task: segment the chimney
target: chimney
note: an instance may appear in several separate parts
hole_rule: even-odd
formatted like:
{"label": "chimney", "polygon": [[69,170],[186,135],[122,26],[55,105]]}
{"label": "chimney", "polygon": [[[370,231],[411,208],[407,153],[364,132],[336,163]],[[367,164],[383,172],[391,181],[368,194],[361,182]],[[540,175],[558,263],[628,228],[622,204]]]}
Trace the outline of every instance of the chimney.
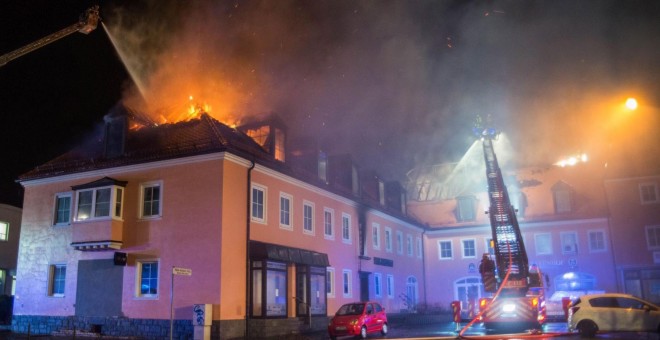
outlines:
{"label": "chimney", "polygon": [[104,138],[103,142],[104,146],[104,154],[105,158],[115,158],[123,155],[124,151],[128,126],[128,117],[125,111],[118,107],[115,107],[111,112],[104,117],[105,126],[104,129]]}

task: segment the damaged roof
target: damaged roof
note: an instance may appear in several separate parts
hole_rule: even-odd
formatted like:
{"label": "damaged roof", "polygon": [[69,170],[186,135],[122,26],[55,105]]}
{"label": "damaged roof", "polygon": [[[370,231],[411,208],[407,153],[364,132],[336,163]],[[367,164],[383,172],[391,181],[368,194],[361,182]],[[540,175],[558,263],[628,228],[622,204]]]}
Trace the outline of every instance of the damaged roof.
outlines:
{"label": "damaged roof", "polygon": [[[106,125],[105,132],[91,137],[73,149],[54,159],[36,167],[18,178],[19,182],[68,174],[164,160],[213,153],[228,151],[238,155],[263,161],[273,161],[273,157],[251,138],[241,131],[230,127],[203,113],[200,118],[182,122],[159,125],[148,125],[135,129],[123,128],[123,133],[116,134],[108,133],[108,124],[117,116],[106,119]],[[121,151],[111,156],[107,149],[109,145],[107,138],[120,138],[120,141],[109,141],[116,145],[120,145]]]}

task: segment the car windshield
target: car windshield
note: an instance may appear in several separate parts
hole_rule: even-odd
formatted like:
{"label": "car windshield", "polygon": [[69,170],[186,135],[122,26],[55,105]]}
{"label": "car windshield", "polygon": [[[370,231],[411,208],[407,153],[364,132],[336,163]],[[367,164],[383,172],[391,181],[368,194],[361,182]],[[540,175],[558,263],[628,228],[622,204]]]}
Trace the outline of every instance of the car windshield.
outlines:
{"label": "car windshield", "polygon": [[353,304],[348,304],[341,306],[339,310],[337,311],[336,315],[358,315],[362,314],[365,305],[362,303],[357,303]]}

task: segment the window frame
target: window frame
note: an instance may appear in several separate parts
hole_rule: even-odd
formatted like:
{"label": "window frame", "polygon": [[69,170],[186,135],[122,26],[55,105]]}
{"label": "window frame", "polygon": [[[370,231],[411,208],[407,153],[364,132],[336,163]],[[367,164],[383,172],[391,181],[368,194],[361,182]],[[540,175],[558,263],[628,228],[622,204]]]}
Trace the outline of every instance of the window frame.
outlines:
{"label": "window frame", "polygon": [[372,230],[371,234],[372,242],[372,246],[374,250],[380,250],[380,224],[373,222],[372,225]]}
{"label": "window frame", "polygon": [[406,234],[406,254],[411,257],[415,256],[414,255],[414,249],[413,240],[413,236],[409,234]]}
{"label": "window frame", "polygon": [[[257,183],[252,183],[250,191],[250,221],[262,224],[267,224],[267,187]],[[262,194],[262,202],[255,202],[255,191],[260,191]],[[262,209],[262,216],[255,216],[255,205],[258,206],[260,205]]]}
{"label": "window frame", "polygon": [[421,259],[423,256],[423,249],[422,238],[420,237],[416,237],[417,251],[417,257]]}
{"label": "window frame", "polygon": [[[589,248],[590,253],[595,253],[606,252],[608,251],[607,236],[605,230],[601,229],[593,229],[587,231],[588,242]],[[602,244],[603,242],[602,248],[595,248],[593,242],[592,235],[597,235],[595,234],[600,234],[602,237]]]}
{"label": "window frame", "polygon": [[[441,260],[452,260],[453,258],[453,243],[451,239],[440,239],[442,240],[437,240],[438,250],[438,259]],[[448,248],[443,249],[443,244],[446,245],[448,244]],[[448,255],[442,253],[446,253],[448,251],[449,253],[449,257]]]}
{"label": "window frame", "polygon": [[335,285],[335,269],[332,267],[326,267],[326,282],[327,298],[335,298],[336,294]]}
{"label": "window frame", "polygon": [[[579,243],[578,236],[577,232],[573,231],[562,231],[564,232],[560,232],[560,238],[561,248],[562,254],[571,255],[573,255],[578,254],[579,248]],[[566,250],[566,245],[564,237],[572,234],[574,243],[573,246],[574,248],[571,250]]]}
{"label": "window frame", "polygon": [[[293,196],[289,194],[284,192],[280,192],[279,199],[279,228],[287,230],[293,230]],[[283,223],[282,219],[284,214],[286,214],[288,218],[288,223]],[[283,200],[289,201],[285,211],[283,204]]]}
{"label": "window frame", "polygon": [[384,228],[385,248],[386,252],[391,253],[393,252],[393,248],[392,243],[393,240],[392,235],[392,228],[388,227],[384,227]]}
{"label": "window frame", "polygon": [[[160,274],[162,270],[159,259],[137,259],[136,262],[136,280],[135,293],[134,291],[135,298],[140,299],[156,300],[159,298],[160,290],[160,285],[161,281]],[[144,269],[144,266],[148,264],[154,264],[154,262],[157,266],[156,277],[149,277],[146,279],[155,280],[156,284],[156,293],[142,293],[142,285]]]}
{"label": "window frame", "polygon": [[[53,263],[49,265],[48,274],[48,287],[47,296],[52,297],[61,298],[65,296],[66,292],[66,270],[67,265],[64,263]],[[60,269],[64,269],[63,277],[59,278],[58,275]],[[61,288],[61,292],[55,290],[60,286],[60,285],[56,284],[59,282],[61,283]]]}
{"label": "window frame", "polygon": [[[156,181],[152,181],[140,183],[139,202],[139,211],[138,209],[139,218],[144,220],[157,219],[162,217],[163,209],[163,183],[161,179]],[[158,202],[158,214],[144,215],[145,199],[146,199],[145,190],[151,188],[155,188],[157,187],[159,191]],[[154,200],[150,201],[153,205]]]}
{"label": "window frame", "polygon": [[347,244],[352,244],[352,226],[351,215],[346,213],[342,213],[342,241]]}
{"label": "window frame", "polygon": [[[461,254],[463,259],[473,259],[477,257],[477,248],[476,239],[474,238],[464,238],[466,239],[461,239]],[[466,253],[469,249],[470,248],[466,247],[466,242],[470,242],[472,243],[472,247],[473,255],[469,255]]]}
{"label": "window frame", "polygon": [[386,276],[387,282],[387,287],[386,294],[388,298],[393,298],[394,296],[394,278],[393,274],[387,274],[387,278]]}
{"label": "window frame", "polygon": [[330,208],[324,207],[324,238],[330,240],[334,240],[335,238],[334,227],[334,210]]}
{"label": "window frame", "polygon": [[[315,207],[314,203],[306,200],[303,200],[303,212],[302,216],[303,220],[302,227],[303,233],[309,235],[315,235],[314,211]],[[310,216],[307,216],[307,207],[309,210]],[[310,229],[306,228],[308,227],[307,221],[309,221],[309,225]]]}
{"label": "window frame", "polygon": [[[548,232],[546,233],[536,233],[534,234],[535,254],[538,255],[552,255],[553,253],[553,247],[552,234]],[[541,240],[542,237],[547,237],[548,239],[548,252],[541,252],[539,247]]]}
{"label": "window frame", "polygon": [[[476,197],[472,196],[460,196],[455,198],[456,202],[456,216],[457,222],[469,222],[476,221],[477,214],[476,213]],[[465,210],[469,208],[469,211]]]}
{"label": "window frame", "polygon": [[[656,250],[660,249],[660,224],[656,225],[646,225],[645,228],[645,236],[647,247],[650,250]],[[655,244],[652,244],[651,240],[649,236],[649,232],[652,228],[654,230],[656,241],[655,239]]]}
{"label": "window frame", "polygon": [[487,253],[492,256],[493,254],[494,256],[495,252],[494,245],[492,248],[491,245],[493,238],[491,237],[486,237],[484,238],[485,244],[485,249],[484,253]]}
{"label": "window frame", "polygon": [[[69,192],[56,193],[54,199],[53,226],[67,226],[71,225],[73,217],[73,209],[74,205],[73,196],[73,192],[69,191]],[[64,198],[68,198],[69,202],[67,221],[65,222],[58,222],[60,214],[59,204],[59,200]]]}
{"label": "window frame", "polygon": [[374,291],[375,297],[379,298],[382,297],[383,293],[382,278],[382,274],[380,273],[374,273]]}
{"label": "window frame", "polygon": [[[103,186],[91,188],[80,189],[75,191],[75,209],[74,222],[85,222],[107,220],[113,219],[122,220],[124,199],[123,199],[125,188],[117,185],[110,185],[108,186]],[[110,191],[109,201],[107,203],[108,215],[96,216],[99,203],[97,199],[99,192],[106,189]],[[80,218],[80,197],[82,193],[86,193],[91,192],[91,196],[89,217],[85,218]],[[119,212],[117,215],[117,204],[119,204]],[[121,195],[118,195],[118,190],[121,190]]]}
{"label": "window frame", "polygon": [[9,231],[10,223],[5,221],[0,221],[0,241],[6,242],[4,241],[9,241]]}
{"label": "window frame", "polygon": [[403,243],[403,232],[401,231],[396,231],[397,252],[397,254],[402,255],[403,255],[404,248]]}
{"label": "window frame", "polygon": [[[660,203],[660,194],[657,183],[653,182],[646,182],[642,183],[639,183],[638,188],[639,186],[640,201],[642,205]],[[648,191],[648,193],[644,192],[646,188],[653,189]],[[655,197],[644,197],[651,194]]]}
{"label": "window frame", "polygon": [[352,298],[353,294],[352,293],[352,271],[349,269],[343,269],[342,272],[342,296],[345,298]]}

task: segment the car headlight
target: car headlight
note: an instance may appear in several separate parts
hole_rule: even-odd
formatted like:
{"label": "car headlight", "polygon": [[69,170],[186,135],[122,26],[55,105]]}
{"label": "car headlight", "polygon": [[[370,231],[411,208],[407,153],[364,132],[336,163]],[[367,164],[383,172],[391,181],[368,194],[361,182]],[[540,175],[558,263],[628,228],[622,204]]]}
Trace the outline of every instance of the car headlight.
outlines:
{"label": "car headlight", "polygon": [[359,323],[359,319],[354,319],[350,321],[350,325],[357,325]]}

